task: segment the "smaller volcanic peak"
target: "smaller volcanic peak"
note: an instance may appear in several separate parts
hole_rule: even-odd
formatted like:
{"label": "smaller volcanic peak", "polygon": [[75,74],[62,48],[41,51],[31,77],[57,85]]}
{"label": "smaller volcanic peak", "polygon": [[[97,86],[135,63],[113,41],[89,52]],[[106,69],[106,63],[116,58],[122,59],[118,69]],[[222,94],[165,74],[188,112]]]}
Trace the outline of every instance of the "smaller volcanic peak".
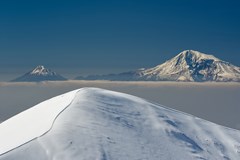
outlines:
{"label": "smaller volcanic peak", "polygon": [[32,82],[49,81],[60,81],[67,80],[66,78],[62,76],[55,72],[51,71],[51,70],[44,67],[43,65],[40,65],[38,66],[29,72],[11,81],[16,82]]}
{"label": "smaller volcanic peak", "polygon": [[38,66],[29,73],[32,75],[56,75],[56,72],[52,72],[51,70],[46,68],[42,65],[40,65]]}

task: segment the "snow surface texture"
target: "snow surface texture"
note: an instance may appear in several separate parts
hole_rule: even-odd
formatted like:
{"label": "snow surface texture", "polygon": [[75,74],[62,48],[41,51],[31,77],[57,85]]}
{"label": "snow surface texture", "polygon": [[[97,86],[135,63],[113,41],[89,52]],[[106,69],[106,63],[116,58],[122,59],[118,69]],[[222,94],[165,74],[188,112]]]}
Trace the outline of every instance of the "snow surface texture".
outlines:
{"label": "snow surface texture", "polygon": [[71,102],[74,98],[75,94],[77,90],[53,98],[43,102],[15,116],[0,124],[0,154],[2,154],[10,150],[20,146],[25,143],[43,135],[45,133],[52,127],[53,122],[59,113],[65,109]]}
{"label": "snow surface texture", "polygon": [[[73,91],[44,102],[0,124],[0,142],[1,160],[19,159],[30,160],[43,160],[47,159],[52,160],[82,160],[80,159],[90,160],[94,159],[101,160],[115,159],[124,160],[128,159],[133,160],[147,159],[154,160],[186,159],[213,160],[240,160],[240,131],[230,129],[172,109],[151,103],[143,99],[129,95],[101,89],[93,88],[84,88],[82,89]],[[23,141],[19,136],[26,137]],[[47,113],[50,118],[45,118]],[[24,126],[27,122],[28,126]],[[8,130],[11,134],[7,134]],[[34,112],[31,110],[38,110]],[[5,147],[10,145],[12,147]],[[54,112],[55,114],[49,113]]]}
{"label": "snow surface texture", "polygon": [[19,77],[11,81],[16,82],[32,82],[49,81],[58,81],[67,80],[67,79],[63,77],[55,72],[54,72],[49,69],[48,69],[41,65],[38,66],[31,71],[30,71],[22,76]]}
{"label": "snow surface texture", "polygon": [[143,81],[194,81],[199,82],[208,81],[227,82],[232,81],[236,82],[240,82],[240,68],[229,63],[221,60],[217,58],[212,55],[205,54],[197,51],[191,50],[185,50],[166,62],[155,67],[147,69],[140,69],[136,71],[125,72],[120,74],[98,75],[93,75],[86,77],[78,77],[75,79],[97,80],[95,79],[108,80],[117,80],[134,81],[138,80]]}

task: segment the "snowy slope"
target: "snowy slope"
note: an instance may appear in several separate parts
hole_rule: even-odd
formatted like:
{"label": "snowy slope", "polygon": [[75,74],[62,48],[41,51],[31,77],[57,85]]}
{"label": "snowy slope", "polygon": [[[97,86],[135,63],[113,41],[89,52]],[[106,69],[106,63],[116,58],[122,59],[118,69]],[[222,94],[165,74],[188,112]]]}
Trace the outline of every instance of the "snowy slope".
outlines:
{"label": "snowy slope", "polygon": [[[78,90],[77,90],[53,98],[43,102],[19,114],[0,124],[0,144],[5,144],[0,146],[0,154],[2,154],[8,151],[18,147],[25,143],[43,135],[45,133],[52,127],[53,122],[60,112],[64,110],[71,102],[74,98],[75,94]],[[17,137],[16,135],[17,132]]]}
{"label": "snowy slope", "polygon": [[[84,88],[82,89],[73,91],[44,102],[0,124],[0,160],[20,159],[29,160],[43,160],[47,159],[52,160],[82,160],[80,159],[90,160],[94,159],[101,160],[113,159],[126,160],[126,159],[133,160],[145,159],[158,160],[182,159],[221,160],[240,160],[240,131],[227,128],[172,109],[164,107],[130,95],[94,88]],[[48,118],[45,119],[46,113]]]}
{"label": "snowy slope", "polygon": [[22,76],[19,77],[11,81],[16,82],[32,82],[49,81],[58,81],[67,80],[67,79],[60,75],[55,72],[54,72],[49,69],[48,69],[41,65],[38,66],[32,70],[28,72]]}

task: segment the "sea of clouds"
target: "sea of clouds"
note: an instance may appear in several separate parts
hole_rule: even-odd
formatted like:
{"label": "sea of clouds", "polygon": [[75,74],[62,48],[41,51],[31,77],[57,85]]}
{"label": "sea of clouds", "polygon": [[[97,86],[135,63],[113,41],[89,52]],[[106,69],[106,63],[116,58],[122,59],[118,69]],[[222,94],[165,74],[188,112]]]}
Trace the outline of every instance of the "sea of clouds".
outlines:
{"label": "sea of clouds", "polygon": [[231,128],[240,129],[240,119],[239,115],[240,111],[240,83],[203,83],[169,82],[121,82],[99,81],[65,81],[61,82],[49,82],[33,83],[29,82],[25,83],[20,83],[0,82],[0,122],[5,120],[16,114],[52,97],[78,88],[87,87],[95,87],[107,89],[126,93],[141,97],[150,101],[164,105],[196,116]]}

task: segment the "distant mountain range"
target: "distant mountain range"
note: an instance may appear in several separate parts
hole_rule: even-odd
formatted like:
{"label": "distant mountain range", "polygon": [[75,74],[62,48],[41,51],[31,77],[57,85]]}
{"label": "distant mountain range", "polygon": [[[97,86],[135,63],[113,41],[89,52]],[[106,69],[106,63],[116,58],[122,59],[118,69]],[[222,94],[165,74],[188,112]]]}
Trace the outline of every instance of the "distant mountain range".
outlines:
{"label": "distant mountain range", "polygon": [[62,76],[57,73],[52,71],[49,69],[48,69],[41,65],[38,66],[32,70],[22,76],[19,77],[11,81],[14,82],[32,82],[49,81],[60,81],[67,80],[66,78]]}
{"label": "distant mountain range", "polygon": [[85,77],[78,77],[75,79],[82,80],[109,80],[116,81],[114,80],[125,81],[179,81],[202,82],[207,81],[228,82],[233,81],[240,82],[240,68],[229,63],[221,60],[217,58],[212,55],[205,54],[197,51],[191,50],[185,50],[176,56],[162,64],[158,65],[155,67],[147,69],[140,69],[135,71],[125,72],[118,74],[96,75],[92,75]]}
{"label": "distant mountain range", "polygon": [[[90,75],[85,77],[81,76],[74,78],[77,80],[99,80],[122,81],[178,81],[201,82],[209,81],[222,82],[240,82],[240,67],[235,66],[228,62],[220,60],[212,55],[205,54],[197,51],[191,50],[185,50],[180,53],[171,59],[163,63],[152,68],[144,69],[139,69],[134,71],[130,71],[117,74],[95,75]],[[68,79],[48,69],[43,66],[37,66],[36,68],[20,77],[19,77],[11,81],[18,82],[29,82],[52,81],[60,81]]]}

